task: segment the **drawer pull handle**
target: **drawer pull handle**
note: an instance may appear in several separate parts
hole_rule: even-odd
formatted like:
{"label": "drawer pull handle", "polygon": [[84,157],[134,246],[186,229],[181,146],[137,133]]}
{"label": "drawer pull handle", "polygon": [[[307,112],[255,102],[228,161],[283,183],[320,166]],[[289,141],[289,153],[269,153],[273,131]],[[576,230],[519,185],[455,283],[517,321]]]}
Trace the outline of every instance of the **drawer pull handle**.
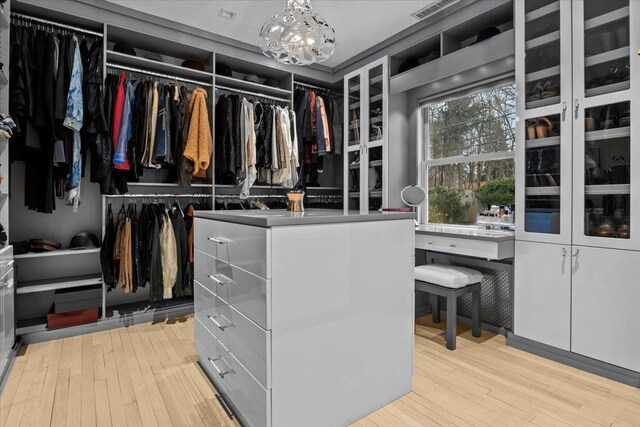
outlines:
{"label": "drawer pull handle", "polygon": [[208,359],[216,371],[220,376],[223,380],[226,375],[230,374],[235,373],[233,369],[229,369],[229,370],[224,372],[220,369],[218,367],[215,362],[222,359],[224,361],[222,357],[218,357],[215,359],[213,359],[209,357]]}
{"label": "drawer pull handle", "polygon": [[225,244],[229,243],[228,240],[220,238],[210,237],[207,239],[210,241],[216,242],[214,243],[219,244]]}
{"label": "drawer pull handle", "polygon": [[223,331],[231,325],[224,326],[220,324],[217,320],[215,320],[217,316],[213,316],[207,315],[208,318],[222,331]]}
{"label": "drawer pull handle", "polygon": [[212,275],[209,275],[207,276],[217,284],[223,286],[227,284],[227,282],[222,281],[217,278],[216,277]]}
{"label": "drawer pull handle", "polygon": [[7,264],[7,267],[11,267],[14,263],[15,262],[14,260],[10,260]]}
{"label": "drawer pull handle", "polygon": [[437,246],[447,247],[451,248],[455,248],[457,246],[454,244],[445,244],[434,242],[428,242],[428,245]]}

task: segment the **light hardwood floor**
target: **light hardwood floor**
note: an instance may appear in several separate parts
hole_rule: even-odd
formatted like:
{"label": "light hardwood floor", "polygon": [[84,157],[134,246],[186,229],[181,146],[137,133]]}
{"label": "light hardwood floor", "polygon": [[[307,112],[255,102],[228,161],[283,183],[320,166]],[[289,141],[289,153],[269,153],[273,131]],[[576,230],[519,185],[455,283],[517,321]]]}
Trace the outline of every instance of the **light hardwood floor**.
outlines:
{"label": "light hardwood floor", "polygon": [[[193,318],[189,316],[156,324],[147,324],[28,346],[17,359],[0,398],[0,426],[141,426],[238,426],[230,421],[215,398],[215,390],[198,367],[193,341]],[[544,359],[506,346],[504,337],[483,332],[483,338],[473,339],[467,327],[459,325],[458,349],[452,353],[443,347],[443,325],[432,325],[430,316],[417,320],[416,331],[415,374],[412,392],[356,423],[360,426],[513,426],[529,425],[618,426],[640,425],[640,390]]]}

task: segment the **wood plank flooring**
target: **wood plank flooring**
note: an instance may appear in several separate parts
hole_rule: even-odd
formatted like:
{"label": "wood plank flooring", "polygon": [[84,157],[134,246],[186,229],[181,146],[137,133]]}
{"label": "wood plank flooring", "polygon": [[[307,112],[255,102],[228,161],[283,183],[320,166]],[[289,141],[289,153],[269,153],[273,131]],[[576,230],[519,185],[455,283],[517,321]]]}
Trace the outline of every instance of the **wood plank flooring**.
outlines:
{"label": "wood plank flooring", "polygon": [[[215,390],[198,366],[193,340],[193,318],[189,316],[155,324],[151,323],[27,346],[17,359],[0,398],[0,426],[238,426],[229,419],[215,398]],[[506,346],[504,337],[484,332],[482,338],[474,339],[467,327],[459,325],[458,349],[452,353],[444,348],[444,324],[433,325],[429,316],[417,320],[414,383],[412,392],[357,422],[357,426],[546,426],[640,426],[640,390],[538,357]]]}

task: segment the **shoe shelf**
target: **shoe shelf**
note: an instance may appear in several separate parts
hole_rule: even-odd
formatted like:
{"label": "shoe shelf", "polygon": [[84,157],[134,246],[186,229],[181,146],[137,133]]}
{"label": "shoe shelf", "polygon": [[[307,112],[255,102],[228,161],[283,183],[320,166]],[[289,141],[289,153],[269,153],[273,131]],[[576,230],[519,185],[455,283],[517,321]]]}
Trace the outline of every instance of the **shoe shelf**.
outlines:
{"label": "shoe shelf", "polygon": [[349,194],[349,198],[353,199],[357,199],[360,198],[360,193],[358,192],[350,192]]}
{"label": "shoe shelf", "polygon": [[625,81],[598,87],[594,88],[586,89],[585,92],[585,96],[588,97],[597,96],[614,92],[626,90],[630,88],[630,81]]}
{"label": "shoe shelf", "polygon": [[550,105],[558,104],[560,101],[560,96],[555,96],[553,97],[546,98],[538,100],[526,102],[526,109],[528,110],[543,107]]}
{"label": "shoe shelf", "polygon": [[555,2],[527,13],[525,16],[525,21],[528,22],[544,17],[555,12],[558,12],[560,8],[560,1],[555,1]]}
{"label": "shoe shelf", "polygon": [[585,195],[623,195],[630,194],[630,184],[605,184],[603,185],[589,185],[585,186]]}
{"label": "shoe shelf", "polygon": [[[369,162],[369,168],[375,167],[379,167],[383,165],[383,161],[381,160],[377,160]],[[360,168],[360,163],[353,163],[349,165],[349,169],[356,170]]]}
{"label": "shoe shelf", "polygon": [[585,132],[585,141],[595,141],[609,139],[622,138],[630,136],[630,127],[620,127],[616,128],[601,130],[597,131]]}
{"label": "shoe shelf", "polygon": [[382,198],[382,191],[380,190],[370,191],[370,197],[373,198]]}
{"label": "shoe shelf", "polygon": [[52,291],[60,289],[65,289],[74,288],[92,285],[102,285],[102,275],[91,275],[85,275],[59,278],[33,281],[19,282],[16,291],[17,294],[22,294],[39,292]]}
{"label": "shoe shelf", "polygon": [[[379,76],[373,77],[370,81],[370,85],[373,85],[378,84],[382,82],[382,75],[377,75]],[[351,87],[350,88],[349,92],[351,93],[360,91],[360,86],[359,84]]]}
{"label": "shoe shelf", "polygon": [[625,46],[617,49],[594,55],[586,57],[585,60],[585,67],[590,67],[624,58],[629,56],[630,50],[629,46]]}
{"label": "shoe shelf", "polygon": [[530,187],[526,188],[525,193],[526,196],[560,196],[560,186],[541,186],[539,187]]}
{"label": "shoe shelf", "polygon": [[544,35],[531,40],[525,43],[525,49],[528,50],[540,48],[556,42],[560,42],[560,32],[559,30]]}
{"label": "shoe shelf", "polygon": [[46,257],[69,256],[75,256],[96,253],[100,253],[100,248],[90,248],[88,249],[61,249],[53,251],[43,252],[26,252],[28,253],[14,255],[14,259],[44,258]]}
{"label": "shoe shelf", "polygon": [[560,75],[560,65],[548,68],[538,71],[530,73],[525,75],[525,82],[527,83],[535,81],[544,79],[555,76]]}
{"label": "shoe shelf", "polygon": [[527,140],[525,143],[525,149],[531,149],[547,147],[558,146],[560,145],[560,136],[555,136],[553,137],[542,138]]}
{"label": "shoe shelf", "polygon": [[585,21],[584,26],[585,31],[592,30],[615,22],[629,17],[629,6],[626,6],[608,13],[601,15]]}
{"label": "shoe shelf", "polygon": [[[370,98],[370,104],[373,104],[382,100],[383,98],[382,94],[380,94]],[[358,101],[359,102],[355,102],[349,105],[349,108],[350,110],[359,108],[360,106],[360,102]]]}

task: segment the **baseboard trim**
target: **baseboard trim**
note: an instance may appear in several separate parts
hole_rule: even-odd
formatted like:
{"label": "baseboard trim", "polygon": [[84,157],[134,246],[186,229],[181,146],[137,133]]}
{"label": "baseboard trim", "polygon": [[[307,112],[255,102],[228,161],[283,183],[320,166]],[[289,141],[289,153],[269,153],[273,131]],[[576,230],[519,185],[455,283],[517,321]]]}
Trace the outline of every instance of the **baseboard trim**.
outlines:
{"label": "baseboard trim", "polygon": [[31,344],[81,335],[140,324],[150,322],[161,322],[173,317],[185,316],[194,312],[194,306],[193,302],[186,302],[181,304],[177,304],[173,306],[151,309],[128,314],[123,314],[105,319],[100,319],[95,323],[52,330],[46,330],[24,334],[20,336],[22,340],[23,344]]}
{"label": "baseboard trim", "polygon": [[522,337],[509,332],[507,335],[507,345],[533,354],[553,360],[578,369],[635,387],[640,388],[640,373],[626,369],[571,352],[563,350]]}

